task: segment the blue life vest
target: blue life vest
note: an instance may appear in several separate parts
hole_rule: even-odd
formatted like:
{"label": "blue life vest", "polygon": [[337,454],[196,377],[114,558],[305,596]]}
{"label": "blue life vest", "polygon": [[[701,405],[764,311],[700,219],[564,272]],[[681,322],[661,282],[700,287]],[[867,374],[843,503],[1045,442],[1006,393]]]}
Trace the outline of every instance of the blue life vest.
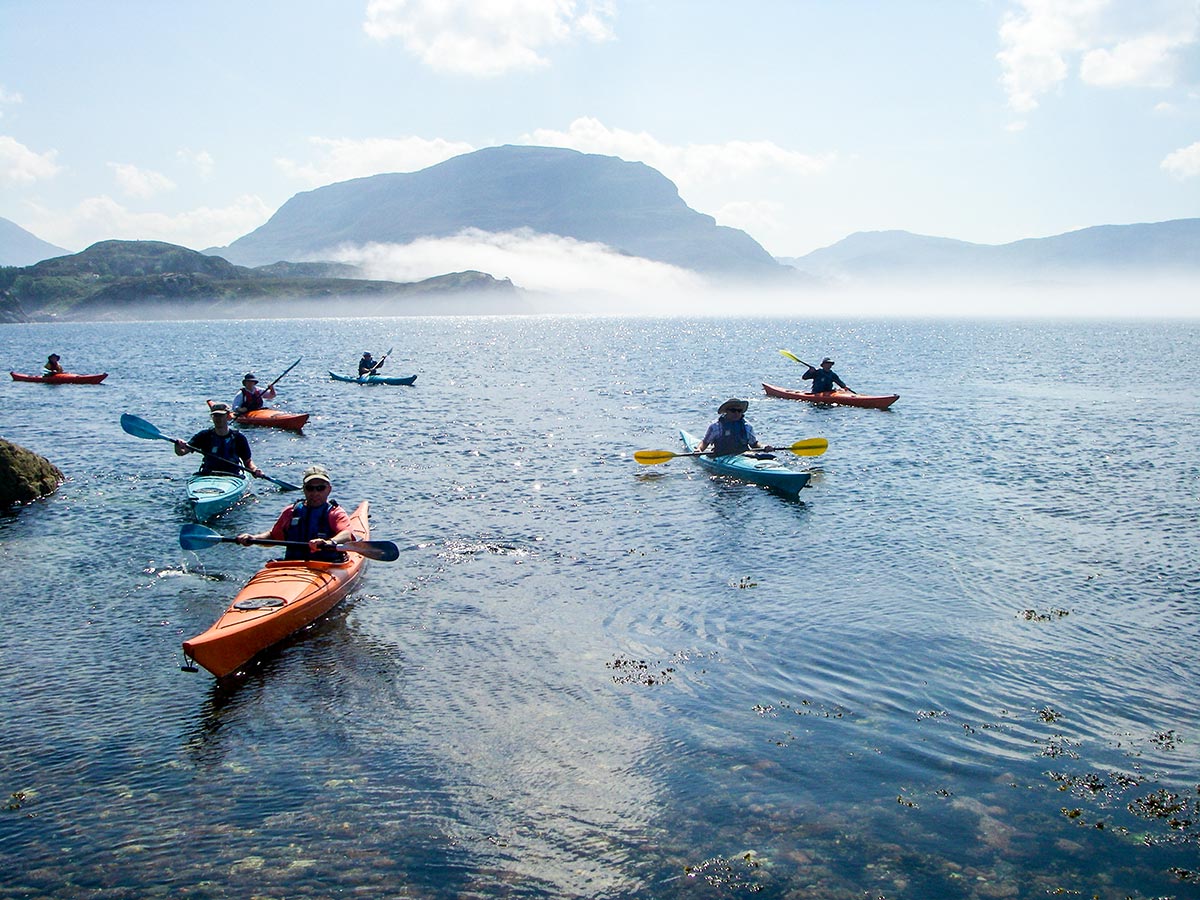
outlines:
{"label": "blue life vest", "polygon": [[193,439],[194,444],[198,443],[202,449],[209,451],[204,456],[198,474],[204,475],[215,474],[237,474],[241,472],[238,449],[238,433],[232,431],[223,437],[209,429],[210,437],[197,442],[200,435]]}
{"label": "blue life vest", "polygon": [[713,443],[712,451],[717,455],[729,455],[742,453],[749,449],[748,431],[744,420],[734,421],[722,418],[718,420],[720,427],[720,433]]}
{"label": "blue life vest", "polygon": [[[338,504],[334,500],[315,508],[307,507],[304,501],[299,501],[292,507],[292,517],[284,535],[286,540],[306,543],[313,539],[328,539],[334,534],[330,518],[330,510]],[[348,557],[344,552],[324,550],[313,553],[307,547],[287,546],[285,556],[286,560],[315,560],[329,562],[343,562]]]}

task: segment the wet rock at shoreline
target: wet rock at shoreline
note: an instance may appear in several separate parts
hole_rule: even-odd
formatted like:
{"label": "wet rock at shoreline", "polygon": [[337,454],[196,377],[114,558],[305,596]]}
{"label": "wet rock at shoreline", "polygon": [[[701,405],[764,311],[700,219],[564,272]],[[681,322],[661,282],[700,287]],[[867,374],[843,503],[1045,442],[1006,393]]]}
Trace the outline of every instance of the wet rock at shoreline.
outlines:
{"label": "wet rock at shoreline", "polygon": [[26,449],[0,438],[0,510],[7,510],[14,506],[31,502],[54,492],[64,479],[63,473],[46,459]]}

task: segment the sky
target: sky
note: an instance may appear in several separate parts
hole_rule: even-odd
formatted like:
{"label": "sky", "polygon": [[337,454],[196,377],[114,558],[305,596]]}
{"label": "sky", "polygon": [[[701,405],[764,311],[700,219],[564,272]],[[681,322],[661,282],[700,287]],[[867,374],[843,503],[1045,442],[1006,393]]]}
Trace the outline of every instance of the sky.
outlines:
{"label": "sky", "polygon": [[486,0],[108,0],[0,0],[0,216],[73,253],[104,239],[164,240],[200,250],[227,244],[264,223],[291,195],[371,173],[415,171],[473,149],[504,144],[560,146],[644,162],[671,178],[690,207],[747,232],[776,257],[798,257],[860,231],[896,229],[993,245],[1092,226],[1200,217],[1200,4],[1193,0]]}

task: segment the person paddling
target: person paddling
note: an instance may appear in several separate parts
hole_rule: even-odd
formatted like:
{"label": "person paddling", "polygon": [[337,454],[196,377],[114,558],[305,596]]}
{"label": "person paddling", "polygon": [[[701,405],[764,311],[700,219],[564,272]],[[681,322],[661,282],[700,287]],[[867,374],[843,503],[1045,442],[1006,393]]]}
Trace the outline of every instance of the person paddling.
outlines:
{"label": "person paddling", "polygon": [[384,360],[375,361],[371,353],[369,351],[364,352],[358,364],[358,374],[360,378],[371,374],[383,365]]}
{"label": "person paddling", "polygon": [[802,380],[812,380],[812,393],[826,393],[832,391],[835,383],[845,390],[854,393],[840,378],[833,370],[834,361],[827,357],[822,360],[819,369],[811,367],[802,375]]}
{"label": "person paddling", "polygon": [[331,481],[327,468],[315,464],[306,469],[303,475],[304,500],[285,507],[270,530],[258,534],[244,533],[237,535],[236,543],[249,547],[254,541],[271,540],[301,542],[308,546],[288,546],[285,555],[286,560],[338,562],[345,561],[346,553],[336,550],[336,544],[357,540],[348,515],[335,501],[330,499]]}
{"label": "person paddling", "polygon": [[268,386],[265,390],[260,391],[257,387],[258,381],[254,373],[247,373],[242,380],[242,388],[235,397],[231,405],[234,416],[243,415],[246,411],[261,409],[264,405],[264,401],[273,399],[277,396],[273,385]]}
{"label": "person paddling", "polygon": [[60,363],[60,355],[51,353],[44,365],[45,373],[49,375],[57,374],[61,374],[65,371]]}
{"label": "person paddling", "polygon": [[256,478],[264,477],[262,471],[252,462],[250,445],[244,435],[230,429],[231,411],[227,404],[218,402],[211,405],[210,410],[213,426],[196,434],[186,443],[179,440],[174,441],[175,452],[179,457],[198,450],[204,454],[204,459],[197,474],[203,475],[218,474],[238,474],[242,466]]}
{"label": "person paddling", "polygon": [[697,451],[702,453],[709,450],[715,455],[720,456],[744,453],[750,449],[771,450],[760,445],[750,424],[743,419],[748,406],[748,401],[732,398],[722,403],[718,409],[719,418],[709,426],[697,447]]}

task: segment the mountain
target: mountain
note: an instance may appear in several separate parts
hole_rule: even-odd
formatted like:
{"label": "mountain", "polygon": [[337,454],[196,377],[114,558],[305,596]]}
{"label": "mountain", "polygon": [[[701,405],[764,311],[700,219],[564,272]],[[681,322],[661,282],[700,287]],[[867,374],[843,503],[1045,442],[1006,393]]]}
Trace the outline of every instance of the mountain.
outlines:
{"label": "mountain", "polygon": [[271,266],[262,270],[237,266],[224,259],[167,243],[152,241],[103,241],[77,254],[55,257],[30,266],[0,268],[0,323],[60,318],[74,320],[372,315],[479,312],[481,297],[487,312],[497,312],[497,306],[520,313],[524,303],[512,283],[478,272],[452,273],[414,283],[398,283],[337,276],[350,273],[342,266]]}
{"label": "mountain", "polygon": [[1154,223],[1096,226],[1045,238],[1026,239],[1001,245],[985,245],[900,231],[856,233],[831,246],[796,258],[780,258],[780,262],[827,281],[870,280],[982,280],[1011,282],[1044,279],[1060,280],[1158,276],[1200,277],[1200,219],[1185,219]]}
{"label": "mountain", "polygon": [[65,254],[69,251],[44,241],[7,219],[0,217],[0,266],[26,266],[48,258]]}
{"label": "mountain", "polygon": [[619,252],[715,275],[776,275],[787,271],[744,231],[717,225],[714,219],[686,206],[673,183],[648,165],[561,148],[501,146],[468,153],[414,173],[382,174],[329,185],[291,197],[262,227],[213,252],[242,265],[328,259],[339,246],[375,243],[406,244],[424,237],[450,237],[468,228],[501,234],[524,229],[607,245]]}

